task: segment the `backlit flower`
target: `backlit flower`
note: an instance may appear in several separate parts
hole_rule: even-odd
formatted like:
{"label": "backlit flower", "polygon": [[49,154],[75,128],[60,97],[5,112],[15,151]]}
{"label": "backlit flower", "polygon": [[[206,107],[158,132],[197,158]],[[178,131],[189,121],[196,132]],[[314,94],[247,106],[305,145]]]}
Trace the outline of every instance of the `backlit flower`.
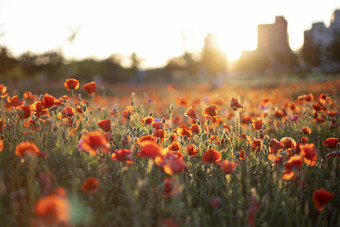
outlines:
{"label": "backlit flower", "polygon": [[111,120],[109,119],[103,119],[105,120],[98,121],[97,124],[101,127],[104,132],[109,132],[111,129]]}
{"label": "backlit flower", "polygon": [[88,83],[82,86],[83,89],[89,94],[94,94],[96,91],[96,84],[95,82],[91,82],[89,83]]}
{"label": "backlit flower", "polygon": [[235,110],[239,109],[242,110],[243,108],[243,106],[239,104],[238,99],[233,97],[231,100],[230,106]]}
{"label": "backlit flower", "polygon": [[122,162],[130,160],[132,155],[132,151],[128,149],[123,149],[119,150],[115,150],[115,152],[111,154],[111,159],[114,161],[122,161]]}
{"label": "backlit flower", "polygon": [[287,180],[289,180],[293,178],[295,174],[293,170],[293,169],[300,170],[302,166],[302,157],[298,155],[292,155],[289,160],[285,163],[285,171],[282,177],[282,179]]}
{"label": "backlit flower", "polygon": [[221,161],[220,165],[222,170],[225,174],[229,174],[233,172],[235,169],[236,165],[234,161],[224,160],[226,161]]}
{"label": "backlit flower", "polygon": [[66,79],[64,83],[64,87],[68,90],[74,89],[78,89],[79,87],[79,81],[75,79],[71,78],[70,79]]}
{"label": "backlit flower", "polygon": [[334,197],[335,193],[328,192],[327,190],[323,189],[319,189],[314,191],[312,196],[315,208],[320,211],[322,211],[325,204],[326,204]]}
{"label": "backlit flower", "polygon": [[26,153],[30,153],[34,155],[36,155],[41,152],[40,151],[39,149],[34,143],[30,142],[26,141],[28,142],[22,142],[18,145],[16,146],[15,153],[17,156],[24,157],[24,156]]}
{"label": "backlit flower", "polygon": [[203,155],[202,159],[204,163],[207,163],[212,162],[216,163],[220,161],[221,161],[222,157],[222,154],[218,151],[214,149],[208,149]]}
{"label": "backlit flower", "polygon": [[196,120],[198,119],[197,113],[195,111],[192,107],[189,107],[185,113],[184,114],[184,115],[193,119]]}
{"label": "backlit flower", "polygon": [[296,146],[296,142],[293,138],[289,137],[284,137],[279,141],[287,148],[295,148]]}
{"label": "backlit flower", "polygon": [[340,151],[335,151],[328,153],[325,158],[328,159],[332,158],[333,157],[340,157]]}
{"label": "backlit flower", "polygon": [[326,146],[328,146],[329,149],[337,148],[336,147],[338,143],[338,138],[332,138],[334,137],[330,138],[329,138],[324,141],[323,140],[323,145]]}
{"label": "backlit flower", "polygon": [[261,118],[256,118],[258,119],[254,119],[252,120],[253,130],[261,130],[265,129],[263,127],[263,123]]}
{"label": "backlit flower", "polygon": [[81,140],[79,141],[78,145],[81,150],[88,152],[92,155],[95,155],[97,150],[100,149],[104,152],[108,152],[108,148],[106,145],[107,141],[103,134],[99,131],[92,131],[83,136]]}
{"label": "backlit flower", "polygon": [[216,116],[217,114],[217,106],[215,105],[209,105],[209,106],[205,108],[202,114],[202,115],[207,116],[207,115],[211,117]]}
{"label": "backlit flower", "polygon": [[315,145],[313,144],[303,144],[299,146],[300,150],[300,155],[304,158],[304,162],[308,165],[313,166],[315,165],[318,158],[318,155],[315,149]]}
{"label": "backlit flower", "polygon": [[162,154],[161,153],[162,147],[160,147],[157,143],[150,141],[139,142],[140,147],[140,151],[138,153],[139,156],[142,157],[153,159]]}
{"label": "backlit flower", "polygon": [[311,129],[309,127],[306,127],[302,128],[302,130],[303,134],[307,135],[311,134]]}
{"label": "backlit flower", "polygon": [[187,148],[187,150],[186,150],[189,155],[193,157],[197,157],[196,156],[198,152],[198,150],[196,146],[192,145],[188,145]]}
{"label": "backlit flower", "polygon": [[88,178],[82,183],[81,188],[83,191],[89,195],[93,195],[98,192],[99,188],[99,180],[97,178],[93,177],[90,177]]}
{"label": "backlit flower", "polygon": [[8,101],[5,105],[5,107],[9,109],[13,108],[17,108],[23,105],[23,102],[19,102],[19,99],[17,95],[13,96],[11,99],[8,95],[7,97],[7,101]]}

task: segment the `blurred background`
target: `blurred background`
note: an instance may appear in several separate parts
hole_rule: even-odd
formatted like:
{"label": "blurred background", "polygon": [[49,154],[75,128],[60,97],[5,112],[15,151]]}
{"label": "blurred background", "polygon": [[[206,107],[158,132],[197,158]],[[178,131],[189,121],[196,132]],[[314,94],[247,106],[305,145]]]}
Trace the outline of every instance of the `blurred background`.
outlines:
{"label": "blurred background", "polygon": [[7,84],[24,83],[25,86],[63,80],[71,77],[86,81],[132,84],[160,83],[169,84],[211,82],[217,86],[224,81],[247,80],[254,78],[296,77],[304,79],[312,75],[337,77],[340,70],[340,2],[330,0],[318,1],[302,0],[298,1],[290,0],[281,1],[259,0],[222,1],[176,0],[169,1],[149,0],[135,0],[117,1],[111,0],[86,1],[74,0],[70,1],[62,0],[57,1],[37,0],[0,0],[0,73],[1,83]]}

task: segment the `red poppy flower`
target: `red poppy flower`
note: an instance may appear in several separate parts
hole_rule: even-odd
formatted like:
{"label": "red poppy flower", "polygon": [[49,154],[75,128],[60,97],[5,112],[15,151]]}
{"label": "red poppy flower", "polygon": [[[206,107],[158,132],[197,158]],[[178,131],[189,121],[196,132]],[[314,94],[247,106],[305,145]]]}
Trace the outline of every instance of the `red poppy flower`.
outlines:
{"label": "red poppy flower", "polygon": [[192,124],[190,128],[191,132],[194,133],[199,134],[200,132],[199,126],[196,124]]}
{"label": "red poppy flower", "polygon": [[327,154],[325,158],[328,159],[332,158],[333,157],[340,157],[340,151],[334,151],[332,152]]}
{"label": "red poppy flower", "polygon": [[318,158],[318,155],[315,149],[315,145],[313,144],[304,144],[299,146],[300,150],[300,154],[303,158],[304,156],[304,162],[308,165],[313,166],[315,165]]}
{"label": "red poppy flower", "polygon": [[306,127],[302,128],[302,130],[303,134],[307,135],[311,134],[311,129],[309,127]]}
{"label": "red poppy flower", "polygon": [[173,130],[175,131],[177,135],[182,136],[190,137],[192,133],[190,129],[186,124],[183,124],[178,127]]}
{"label": "red poppy flower", "polygon": [[154,117],[150,116],[146,116],[142,119],[141,123],[144,125],[149,125],[153,123],[154,123]]}
{"label": "red poppy flower", "polygon": [[334,197],[335,193],[328,192],[327,190],[323,189],[319,189],[314,191],[312,196],[315,208],[319,210],[320,211],[322,211],[325,204],[326,204]]}
{"label": "red poppy flower", "polygon": [[9,109],[13,108],[17,108],[23,105],[23,102],[19,102],[19,99],[17,95],[15,95],[15,97],[14,95],[11,99],[8,95],[7,99],[8,103],[5,104],[5,107]]}
{"label": "red poppy flower", "polygon": [[192,145],[188,145],[187,148],[187,150],[186,150],[189,155],[193,157],[197,157],[196,156],[198,152],[198,150],[196,146]]}
{"label": "red poppy flower", "polygon": [[338,138],[332,138],[334,137],[330,138],[329,138],[324,141],[323,140],[323,145],[326,146],[328,146],[329,149],[337,148],[336,147],[338,143]]}
{"label": "red poppy flower", "polygon": [[5,98],[8,94],[7,92],[6,94],[7,87],[1,84],[0,85],[0,96],[1,98]]}
{"label": "red poppy flower", "polygon": [[195,120],[199,119],[197,114],[193,108],[191,107],[190,106],[184,114],[186,116],[191,118]]}
{"label": "red poppy flower", "polygon": [[139,152],[138,153],[139,156],[142,157],[153,159],[154,159],[158,156],[161,155],[162,147],[160,147],[157,143],[150,141],[143,141],[145,142],[140,142],[139,144],[141,148]]}
{"label": "red poppy flower", "polygon": [[222,170],[225,174],[229,174],[233,172],[235,169],[236,165],[234,161],[224,160],[226,161],[221,161],[220,165]]}
{"label": "red poppy flower", "polygon": [[61,119],[69,118],[73,117],[75,112],[73,108],[71,107],[65,107],[62,112],[58,113],[58,118]]}
{"label": "red poppy flower", "polygon": [[202,159],[204,163],[212,162],[216,163],[220,161],[221,161],[222,157],[222,154],[218,151],[214,149],[208,149],[203,155]]}
{"label": "red poppy flower", "polygon": [[55,105],[60,105],[61,103],[61,102],[57,100],[54,96],[50,95],[47,93],[45,93],[41,101],[44,107],[45,108],[49,108]]}
{"label": "red poppy flower", "polygon": [[254,119],[252,120],[253,130],[261,130],[265,129],[263,127],[263,123],[261,118],[257,118],[259,119]]}
{"label": "red poppy flower", "polygon": [[297,169],[297,170],[301,169],[302,165],[302,157],[298,155],[292,155],[289,160],[285,163],[285,171],[282,177],[282,179],[287,180],[289,180],[293,178],[295,174],[293,170],[293,168]]}
{"label": "red poppy flower", "polygon": [[79,81],[75,79],[71,78],[70,79],[66,79],[64,83],[64,87],[68,90],[74,89],[78,89],[79,87]]}
{"label": "red poppy flower", "polygon": [[0,140],[0,152],[4,151],[3,150],[3,142],[4,141]]}
{"label": "red poppy flower", "polygon": [[88,178],[82,183],[81,188],[84,192],[91,196],[98,192],[99,188],[99,180],[96,178],[94,177],[90,177]]}
{"label": "red poppy flower", "polygon": [[91,82],[89,83],[88,83],[82,86],[82,87],[88,94],[92,94],[96,93],[96,84],[95,82]]}
{"label": "red poppy flower", "polygon": [[111,129],[111,123],[110,119],[103,119],[105,120],[98,121],[97,124],[101,127],[104,132],[109,132]]}
{"label": "red poppy flower", "polygon": [[153,122],[152,125],[155,130],[159,130],[162,129],[163,131],[164,127],[164,124],[160,121],[155,121],[157,122]]}
{"label": "red poppy flower", "polygon": [[24,157],[24,156],[26,153],[30,153],[34,155],[36,155],[41,152],[40,151],[39,149],[34,143],[30,142],[26,141],[28,142],[22,142],[18,145],[16,146],[15,153],[17,156]]}
{"label": "red poppy flower", "polygon": [[276,152],[281,149],[285,148],[284,144],[278,141],[278,140],[274,138],[272,139],[271,140],[269,146],[274,152]]}
{"label": "red poppy flower", "polygon": [[44,225],[54,225],[52,226],[63,225],[61,226],[67,225],[70,219],[71,206],[65,195],[57,192],[58,193],[55,193],[39,199],[35,205],[35,211],[39,219],[43,224]]}
{"label": "red poppy flower", "polygon": [[238,99],[233,97],[231,100],[230,106],[234,109],[232,110],[235,110],[239,109],[243,110],[243,106],[239,104]]}
{"label": "red poppy flower", "polygon": [[287,148],[293,148],[293,150],[296,146],[296,142],[293,138],[289,137],[284,137],[279,141]]}
{"label": "red poppy flower", "polygon": [[186,166],[184,162],[181,160],[177,158],[172,158],[170,159],[165,161],[165,165],[164,163],[163,168],[164,172],[170,175],[178,174],[183,172]]}
{"label": "red poppy flower", "polygon": [[163,181],[162,187],[163,187],[162,193],[164,197],[173,196],[171,195],[175,194],[179,192],[178,187],[178,182],[174,179],[169,178],[165,178]]}
{"label": "red poppy flower", "polygon": [[111,154],[111,159],[114,161],[122,161],[122,162],[130,160],[132,155],[132,151],[128,149],[123,149],[119,150],[115,150],[115,152]]}
{"label": "red poppy flower", "polygon": [[96,130],[98,131],[93,131],[88,133],[82,137],[83,138],[79,141],[78,145],[80,149],[90,153],[92,155],[96,155],[96,151],[99,149],[100,149],[104,152],[108,152],[109,149],[108,148],[106,145],[107,141],[103,134],[100,131]]}
{"label": "red poppy flower", "polygon": [[207,115],[211,117],[216,116],[217,114],[217,106],[215,105],[208,105],[210,106],[206,107],[202,113],[202,115],[207,116]]}
{"label": "red poppy flower", "polygon": [[213,208],[219,208],[221,203],[221,199],[218,197],[216,198],[215,198],[211,201],[210,206]]}
{"label": "red poppy flower", "polygon": [[18,114],[20,119],[25,119],[30,117],[33,111],[32,110],[31,105],[24,105],[26,106],[21,106],[19,111]]}
{"label": "red poppy flower", "polygon": [[174,221],[173,219],[169,218],[165,219],[162,219],[161,222],[161,226],[164,227],[164,226],[167,227],[179,227],[179,224]]}

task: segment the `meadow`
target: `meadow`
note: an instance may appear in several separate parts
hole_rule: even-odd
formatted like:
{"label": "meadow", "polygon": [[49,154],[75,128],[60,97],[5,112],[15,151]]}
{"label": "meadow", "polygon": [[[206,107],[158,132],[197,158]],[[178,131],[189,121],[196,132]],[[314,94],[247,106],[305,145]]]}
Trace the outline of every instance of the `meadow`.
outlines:
{"label": "meadow", "polygon": [[0,222],[2,226],[191,226],[340,226],[340,184],[339,113],[340,81],[336,77],[312,80],[298,78],[267,80],[225,82],[217,86],[201,83],[137,85],[110,85],[87,81],[79,81],[71,77],[48,86],[19,86],[0,84]]}

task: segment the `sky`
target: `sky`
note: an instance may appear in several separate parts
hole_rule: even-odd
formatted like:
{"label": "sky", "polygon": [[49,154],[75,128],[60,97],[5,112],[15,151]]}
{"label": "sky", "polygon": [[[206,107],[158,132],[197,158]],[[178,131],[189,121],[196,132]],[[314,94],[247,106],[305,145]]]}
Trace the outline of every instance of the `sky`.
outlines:
{"label": "sky", "polygon": [[[88,0],[0,0],[0,46],[6,46],[15,57],[27,51],[37,54],[53,50],[61,51],[67,59],[81,59],[91,57],[98,59],[104,59],[113,54],[119,54],[126,60],[133,52],[142,60],[142,68],[151,68],[164,66],[169,58],[180,56],[185,51],[196,54],[202,49],[207,32],[215,34],[217,43],[230,59],[237,59],[240,55],[242,49],[249,50],[257,49],[257,24],[273,24],[276,16],[284,16],[288,23],[289,42],[292,49],[297,50],[303,46],[303,32],[311,28],[313,22],[322,22],[329,26],[331,16],[335,9],[340,9],[340,0],[335,0],[225,0]],[[74,39],[69,38],[76,33]],[[129,63],[125,60],[123,64]]]}

